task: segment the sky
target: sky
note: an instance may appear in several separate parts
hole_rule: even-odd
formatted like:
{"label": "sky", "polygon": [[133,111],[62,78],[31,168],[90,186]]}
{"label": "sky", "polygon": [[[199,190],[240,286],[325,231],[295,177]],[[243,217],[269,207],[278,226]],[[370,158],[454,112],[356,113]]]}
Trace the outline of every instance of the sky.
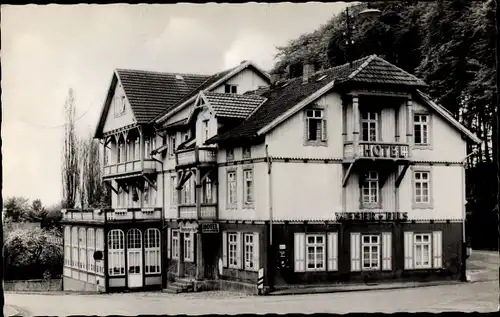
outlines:
{"label": "sky", "polygon": [[283,45],[304,33],[313,31],[347,6],[345,2],[330,3],[231,4],[107,5],[46,5],[2,6],[1,58],[2,62],[2,109],[3,197],[18,196],[41,200],[45,206],[60,202],[62,192],[61,171],[64,113],[64,103],[70,88],[74,91],[76,103],[77,130],[80,136],[86,136],[94,131],[115,68],[127,68],[171,72],[210,74],[238,65],[242,60],[252,60],[264,69],[272,69],[277,46]]}

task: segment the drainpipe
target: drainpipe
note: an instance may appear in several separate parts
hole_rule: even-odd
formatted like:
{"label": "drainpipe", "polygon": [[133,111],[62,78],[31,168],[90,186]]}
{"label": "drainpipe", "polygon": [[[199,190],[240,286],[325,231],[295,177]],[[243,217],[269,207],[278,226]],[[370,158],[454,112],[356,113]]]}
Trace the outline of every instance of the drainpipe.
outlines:
{"label": "drainpipe", "polygon": [[271,175],[272,167],[272,159],[269,155],[268,150],[268,144],[265,145],[266,156],[266,160],[268,168],[268,174],[267,178],[268,184],[268,200],[269,212],[270,234],[270,243],[269,243],[272,247],[273,227],[273,219],[272,198],[272,179]]}
{"label": "drainpipe", "polygon": [[477,149],[475,149],[463,159],[461,163],[462,165],[462,219],[463,217],[462,226],[462,233],[461,256],[461,263],[462,261],[461,269],[460,280],[467,283],[466,263],[467,253],[466,230],[465,226],[466,218],[466,177],[465,172],[466,166],[466,162],[469,157],[477,153]]}

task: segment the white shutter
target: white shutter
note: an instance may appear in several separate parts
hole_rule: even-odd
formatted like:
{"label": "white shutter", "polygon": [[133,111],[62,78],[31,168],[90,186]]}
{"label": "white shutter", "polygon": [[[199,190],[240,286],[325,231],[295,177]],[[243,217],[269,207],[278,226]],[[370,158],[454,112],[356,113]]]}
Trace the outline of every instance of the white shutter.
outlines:
{"label": "white shutter", "polygon": [[167,258],[170,259],[172,258],[171,247],[171,228],[167,228]]}
{"label": "white shutter", "polygon": [[414,260],[413,259],[413,252],[414,242],[413,244],[414,233],[412,232],[404,232],[404,257],[405,259],[404,264],[404,268],[409,270],[413,269]]}
{"label": "white shutter", "polygon": [[227,267],[228,263],[227,258],[227,232],[225,231],[223,231],[222,236],[222,243],[223,263],[223,267]]}
{"label": "white shutter", "polygon": [[295,272],[304,272],[305,270],[305,233],[295,233],[294,236],[294,268]]}
{"label": "white shutter", "polygon": [[328,271],[337,271],[338,269],[338,236],[337,232],[332,232],[334,233],[328,233],[328,238],[327,242],[328,250],[327,252],[328,256]]}
{"label": "white shutter", "polygon": [[433,264],[433,268],[442,268],[442,232],[440,231],[434,231],[433,233],[432,244]]}
{"label": "white shutter", "polygon": [[382,235],[382,270],[384,271],[388,271],[392,270],[392,233],[390,232],[383,232]]}
{"label": "white shutter", "polygon": [[238,232],[237,235],[237,246],[236,251],[237,249],[236,258],[237,264],[239,269],[243,269],[243,259],[242,252],[243,236],[242,232]]}
{"label": "white shutter", "polygon": [[259,241],[259,233],[254,233],[253,236],[253,259],[254,267],[255,271],[258,271],[260,267],[260,259],[259,252],[260,254]]}
{"label": "white shutter", "polygon": [[360,271],[361,271],[360,247],[360,233],[351,233],[350,236],[350,240],[351,262],[351,272]]}
{"label": "white shutter", "polygon": [[327,139],[327,121],[323,119],[321,122],[322,126],[322,133],[321,137],[322,141],[326,141]]}

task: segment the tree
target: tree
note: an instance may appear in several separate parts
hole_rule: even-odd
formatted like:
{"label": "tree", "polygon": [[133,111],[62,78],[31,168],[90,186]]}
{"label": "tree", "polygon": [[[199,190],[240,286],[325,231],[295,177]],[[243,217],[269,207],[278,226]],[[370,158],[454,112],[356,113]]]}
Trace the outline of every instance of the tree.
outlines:
{"label": "tree", "polygon": [[63,208],[74,208],[77,196],[80,178],[80,171],[78,163],[78,151],[79,153],[77,138],[75,128],[75,115],[76,109],[74,96],[72,88],[70,89],[68,95],[65,105],[65,115],[64,138],[63,151],[62,174],[63,196]]}
{"label": "tree", "polygon": [[81,177],[80,194],[80,201],[85,208],[98,208],[110,206],[110,194],[108,189],[104,185],[101,180],[101,166],[99,142],[90,135],[85,141],[83,139],[80,154]]}
{"label": "tree", "polygon": [[14,222],[20,222],[25,221],[28,214],[30,208],[28,199],[24,197],[9,197],[5,200],[4,207],[6,214],[6,218],[8,218]]}

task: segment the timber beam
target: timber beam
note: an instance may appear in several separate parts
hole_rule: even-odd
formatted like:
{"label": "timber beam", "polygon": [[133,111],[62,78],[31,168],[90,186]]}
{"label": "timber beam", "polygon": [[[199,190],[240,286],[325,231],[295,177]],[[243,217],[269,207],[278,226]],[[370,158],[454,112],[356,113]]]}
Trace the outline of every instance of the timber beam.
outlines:
{"label": "timber beam", "polygon": [[347,182],[351,174],[352,169],[355,163],[355,161],[353,162],[351,162],[346,172],[345,173],[342,183],[342,186],[346,188]]}
{"label": "timber beam", "polygon": [[157,188],[154,182],[150,179],[149,178],[147,175],[144,174],[142,175],[145,181],[149,183],[150,186],[156,190],[157,190]]}
{"label": "timber beam", "polygon": [[118,190],[116,188],[115,189],[111,183],[111,181],[104,181],[104,182],[106,185],[107,186],[113,191],[116,193],[114,194],[118,194]]}
{"label": "timber beam", "polygon": [[400,188],[399,187],[410,165],[410,164],[408,161],[403,167],[402,171],[399,174],[396,179],[396,180],[395,184],[396,188]]}

